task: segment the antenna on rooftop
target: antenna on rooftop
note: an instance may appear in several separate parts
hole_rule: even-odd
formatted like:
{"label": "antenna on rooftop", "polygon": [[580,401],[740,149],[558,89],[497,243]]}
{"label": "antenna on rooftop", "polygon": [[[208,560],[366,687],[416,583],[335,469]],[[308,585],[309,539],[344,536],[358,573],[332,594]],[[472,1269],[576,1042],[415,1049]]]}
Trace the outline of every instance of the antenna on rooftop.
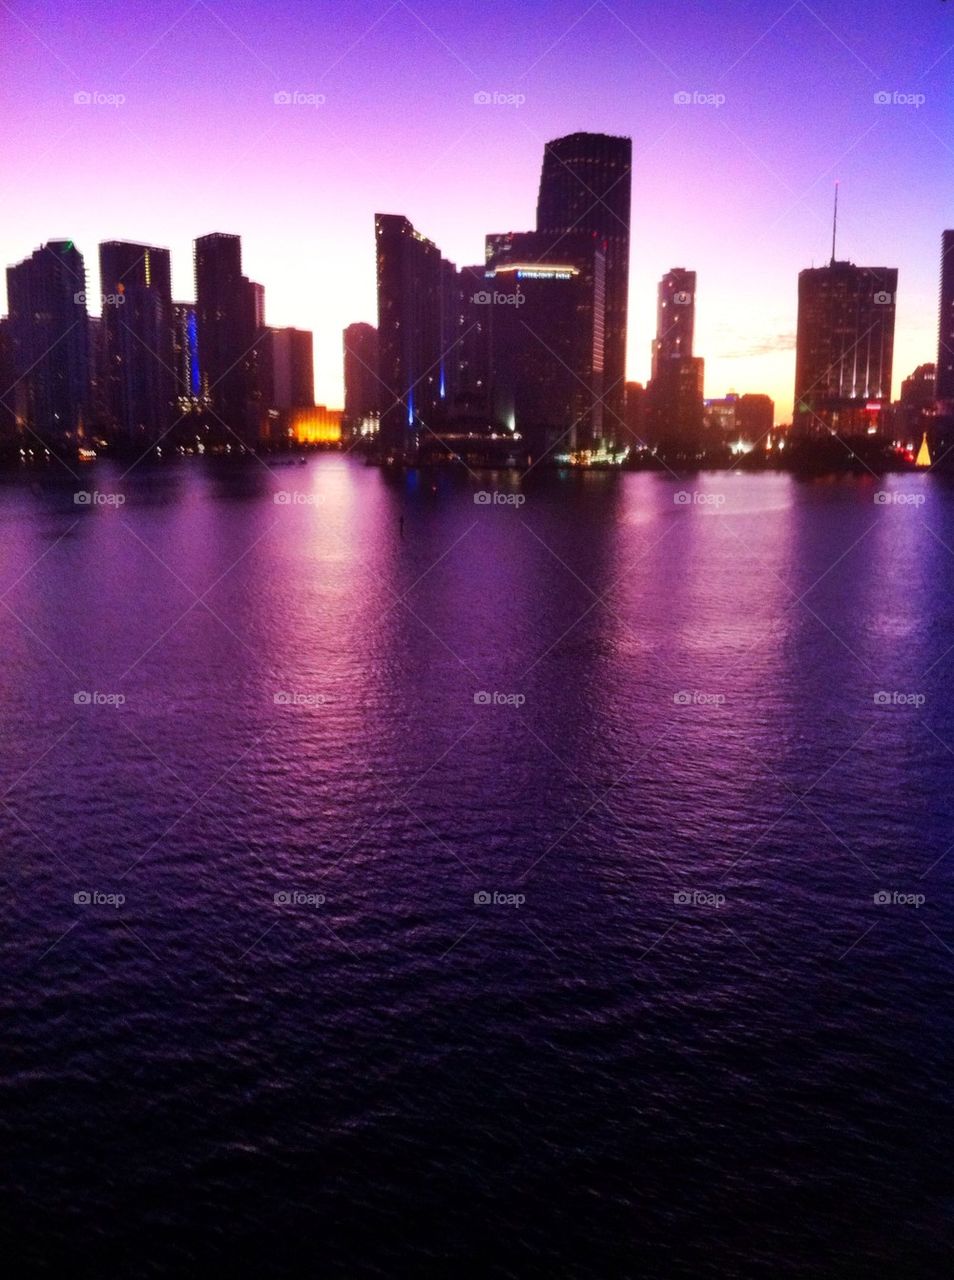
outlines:
{"label": "antenna on rooftop", "polygon": [[838,195],[839,183],[837,180],[835,183],[833,224],[831,264],[833,267],[835,263],[836,247],[837,217],[838,207]]}

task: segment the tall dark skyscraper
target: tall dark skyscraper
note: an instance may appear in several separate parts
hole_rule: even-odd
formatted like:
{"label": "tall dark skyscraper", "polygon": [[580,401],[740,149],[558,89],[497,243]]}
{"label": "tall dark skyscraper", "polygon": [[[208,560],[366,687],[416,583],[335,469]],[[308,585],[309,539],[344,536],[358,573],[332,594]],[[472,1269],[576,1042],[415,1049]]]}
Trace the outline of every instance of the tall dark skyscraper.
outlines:
{"label": "tall dark skyscraper", "polygon": [[831,434],[855,437],[881,429],[884,408],[890,405],[898,269],[883,267],[863,267],[833,259],[828,266],[803,270],[799,275],[795,397],[793,429],[801,437],[821,437]]}
{"label": "tall dark skyscraper", "polygon": [[560,256],[560,237],[572,230],[595,233],[604,243],[606,290],[606,318],[604,376],[605,432],[617,432],[617,439],[625,438],[625,370],[627,337],[632,149],[630,138],[578,132],[546,143],[537,205],[537,230],[552,238],[545,257]]}
{"label": "tall dark skyscraper", "polygon": [[35,251],[28,259],[7,269],[9,356],[16,381],[5,402],[13,409],[18,427],[53,443],[72,445],[84,437],[87,425],[90,375],[85,263],[82,255],[70,241],[51,241]]}
{"label": "tall dark skyscraper", "polygon": [[213,412],[212,431],[221,435],[225,442],[237,443],[236,436],[249,447],[254,447],[261,433],[261,388],[259,384],[259,348],[265,344],[263,290],[242,274],[240,237],[234,235],[214,233],[195,240],[196,319],[202,396],[207,399]]}
{"label": "tall dark skyscraper", "polygon": [[432,242],[418,232],[403,215],[376,214],[379,377],[381,411],[380,436],[384,448],[406,455],[414,452],[445,423],[447,405],[453,401],[454,350],[461,337],[458,331],[459,308],[457,271]]}
{"label": "tall dark skyscraper", "polygon": [[173,359],[178,412],[183,413],[197,410],[201,405],[201,378],[198,346],[196,306],[191,303],[175,302],[173,306]]}
{"label": "tall dark skyscraper", "polygon": [[267,397],[268,407],[282,410],[314,406],[314,370],[313,337],[312,332],[290,327],[269,329],[268,356],[268,372],[270,379],[270,393]]}
{"label": "tall dark skyscraper", "polygon": [[345,328],[343,334],[345,417],[349,431],[368,433],[379,410],[380,398],[378,376],[378,331],[374,326],[366,323],[354,323]]}
{"label": "tall dark skyscraper", "polygon": [[647,438],[667,456],[685,458],[696,456],[704,449],[704,361],[693,354],[696,272],[678,266],[670,270],[659,283],[657,297],[657,332],[652,347],[652,377],[648,390]]}
{"label": "tall dark skyscraper", "polygon": [[605,261],[600,241],[586,231],[565,232],[556,248],[551,249],[549,237],[539,231],[487,236],[485,280],[478,296],[490,330],[492,400],[496,422],[520,435],[535,460],[547,452],[560,453],[599,449],[603,443],[604,407],[602,401],[605,353]]}
{"label": "tall dark skyscraper", "polygon": [[949,417],[954,415],[954,230],[945,230],[942,237],[942,246],[938,359],[936,369],[936,395],[940,412]]}
{"label": "tall dark skyscraper", "polygon": [[678,267],[670,270],[662,279],[658,287],[657,304],[657,335],[652,346],[652,377],[656,378],[660,371],[660,366],[673,359],[693,356],[696,279],[696,272]]}
{"label": "tall dark skyscraper", "polygon": [[99,255],[102,296],[102,329],[104,386],[103,395],[111,430],[123,443],[134,445],[155,443],[173,424],[177,416],[173,359],[173,316],[169,250],[129,242],[107,242],[100,245]]}

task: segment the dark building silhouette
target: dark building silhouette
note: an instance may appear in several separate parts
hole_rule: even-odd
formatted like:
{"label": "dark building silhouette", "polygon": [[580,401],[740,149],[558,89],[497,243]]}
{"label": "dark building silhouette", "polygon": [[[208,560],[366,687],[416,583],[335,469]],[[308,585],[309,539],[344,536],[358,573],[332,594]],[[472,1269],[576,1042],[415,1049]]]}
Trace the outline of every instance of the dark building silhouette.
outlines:
{"label": "dark building silhouette", "polygon": [[378,330],[368,323],[353,323],[343,330],[344,382],[344,415],[346,428],[351,432],[368,434],[376,429],[376,420],[380,406],[378,374]]}
{"label": "dark building silhouette", "polygon": [[268,399],[268,406],[279,410],[314,406],[314,374],[313,333],[292,327],[269,329],[268,356],[267,364],[270,377],[271,393]]}
{"label": "dark building silhouette", "polygon": [[930,432],[933,441],[938,403],[936,395],[936,366],[932,364],[919,365],[902,383],[899,400],[890,406],[890,412],[885,412],[890,435],[895,445],[915,454],[925,432]]}
{"label": "dark building silhouette", "polygon": [[625,415],[626,434],[622,442],[634,452],[646,446],[647,432],[647,390],[640,382],[626,382]]}
{"label": "dark building silhouette", "polygon": [[849,262],[832,260],[828,266],[803,270],[799,277],[795,396],[793,431],[800,438],[835,436],[856,437],[882,429],[883,410],[890,405],[898,270],[885,267],[859,267]]}
{"label": "dark building silhouette", "polygon": [[936,394],[939,412],[948,417],[954,417],[954,230],[945,230],[942,237],[942,252],[939,308],[940,312],[938,354],[936,369]]}
{"label": "dark building silhouette", "polygon": [[8,408],[14,412],[18,428],[52,444],[73,445],[86,437],[90,384],[89,339],[84,258],[71,241],[51,241],[22,262],[7,269],[10,355],[15,382],[4,398]]}
{"label": "dark building silhouette", "polygon": [[772,398],[764,394],[748,393],[739,397],[736,406],[736,423],[737,439],[751,444],[766,443],[773,431],[775,406]]}
{"label": "dark building silhouette", "polygon": [[599,449],[603,444],[604,407],[602,401],[605,353],[605,260],[599,241],[591,232],[565,232],[557,249],[548,255],[549,237],[537,231],[487,236],[485,275],[474,306],[489,328],[493,416],[497,424],[520,435],[534,459],[553,451],[562,453]]}
{"label": "dark building silhouette", "polygon": [[200,367],[201,396],[212,412],[211,433],[227,443],[255,447],[262,432],[263,401],[262,384],[268,377],[262,366],[261,349],[266,343],[263,287],[248,280],[242,273],[240,237],[216,232],[195,240],[196,325]]}
{"label": "dark building silhouette", "polygon": [[394,455],[411,456],[445,427],[454,395],[454,350],[460,339],[457,271],[430,240],[419,233],[403,215],[375,214],[377,266],[379,391],[381,408],[380,429],[381,444]]}
{"label": "dark building silhouette", "polygon": [[591,133],[575,133],[546,143],[537,206],[537,230],[550,238],[543,257],[559,259],[562,246],[559,238],[572,231],[593,233],[600,239],[605,256],[606,325],[604,344],[604,374],[605,432],[623,431],[625,400],[625,367],[627,338],[632,146],[630,138]]}
{"label": "dark building silhouette", "polygon": [[99,253],[102,300],[102,334],[105,384],[103,389],[110,433],[125,445],[153,445],[176,422],[175,373],[173,362],[173,317],[169,250],[130,242],[106,242],[100,245]]}
{"label": "dark building silhouette", "polygon": [[657,333],[652,345],[652,376],[648,390],[648,433],[651,443],[665,456],[676,459],[697,457],[712,442],[705,433],[704,392],[704,361],[693,355],[696,273],[681,267],[671,269],[660,281],[657,294]]}
{"label": "dark building silhouette", "polygon": [[173,365],[175,373],[175,388],[178,410],[181,415],[198,411],[202,403],[202,388],[198,347],[196,306],[191,303],[175,302],[173,306]]}
{"label": "dark building silhouette", "polygon": [[0,445],[8,446],[18,439],[14,406],[15,374],[11,331],[9,317],[2,317],[0,321]]}
{"label": "dark building silhouette", "polygon": [[652,346],[652,377],[656,379],[661,365],[671,360],[693,356],[696,282],[696,272],[682,268],[672,268],[662,279],[658,288],[657,301],[657,335]]}
{"label": "dark building silhouette", "polygon": [[491,315],[481,299],[487,288],[485,265],[475,265],[460,268],[457,281],[458,311],[457,330],[459,338],[453,349],[454,388],[451,412],[454,423],[459,430],[485,436],[495,428],[493,415],[491,365]]}

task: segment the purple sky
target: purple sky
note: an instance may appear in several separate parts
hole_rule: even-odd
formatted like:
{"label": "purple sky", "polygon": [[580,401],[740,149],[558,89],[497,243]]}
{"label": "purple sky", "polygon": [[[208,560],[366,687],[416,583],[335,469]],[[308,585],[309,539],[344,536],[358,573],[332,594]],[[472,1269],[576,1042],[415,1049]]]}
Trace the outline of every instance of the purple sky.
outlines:
{"label": "purple sky", "polygon": [[[242,234],[247,274],[266,284],[267,322],[315,329],[317,397],[341,405],[340,330],[354,320],[375,320],[373,212],[404,212],[459,265],[482,261],[484,233],[532,227],[543,142],[579,129],[631,134],[634,152],[629,374],[647,378],[657,279],[674,264],[698,270],[697,354],[706,356],[706,395],[763,390],[775,396],[780,421],[791,413],[797,271],[829,257],[832,186],[841,180],[839,258],[900,268],[894,390],[917,363],[935,359],[940,233],[954,224],[954,4],[938,0],[744,0],[613,0],[477,0],[456,4],[396,0],[111,3],[3,0],[0,47],[7,183],[2,218],[3,262],[16,262],[47,238],[70,237],[86,255],[92,292],[98,289],[96,245],[122,237],[171,247],[176,296],[192,298],[191,240],[214,229]],[[318,105],[276,105],[280,91],[325,97]],[[73,102],[79,91],[126,98],[121,104]],[[474,103],[481,92],[523,97],[523,102]],[[676,93],[708,99],[678,104]]]}

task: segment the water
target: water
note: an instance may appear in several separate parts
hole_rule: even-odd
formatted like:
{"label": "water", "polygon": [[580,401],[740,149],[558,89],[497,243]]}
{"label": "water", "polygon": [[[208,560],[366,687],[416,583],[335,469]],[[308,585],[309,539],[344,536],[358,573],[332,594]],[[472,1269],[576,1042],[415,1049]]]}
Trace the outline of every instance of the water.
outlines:
{"label": "water", "polygon": [[[212,1274],[548,1277],[930,1277],[949,1273],[954,1197],[950,1180],[954,835],[954,491],[931,475],[804,481],[773,475],[527,477],[434,475],[398,480],[330,454],[288,469],[200,461],[3,481],[0,497],[3,933],[3,1239],[17,1272],[123,1276]],[[77,488],[104,496],[77,506]]]}

